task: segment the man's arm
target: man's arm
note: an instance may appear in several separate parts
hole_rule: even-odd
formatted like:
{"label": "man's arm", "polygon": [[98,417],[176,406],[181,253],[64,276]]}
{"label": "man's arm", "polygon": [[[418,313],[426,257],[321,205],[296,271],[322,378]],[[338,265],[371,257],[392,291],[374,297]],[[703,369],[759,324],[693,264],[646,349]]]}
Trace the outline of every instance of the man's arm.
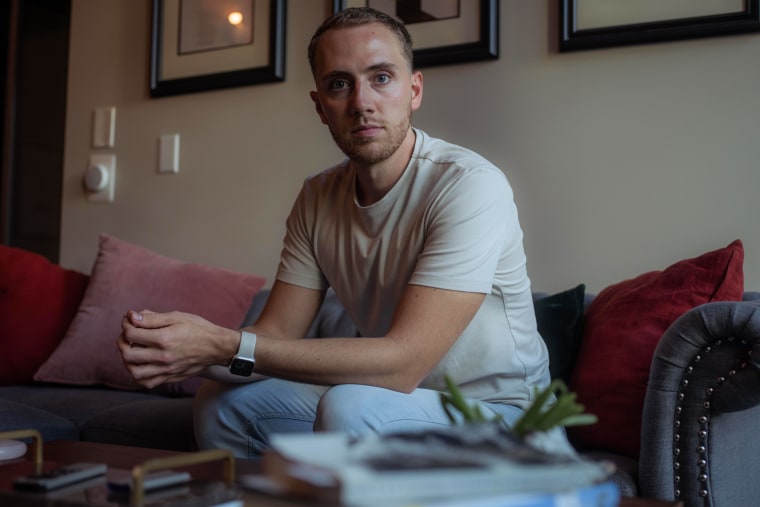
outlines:
{"label": "man's arm", "polygon": [[[373,385],[410,393],[443,357],[476,313],[485,296],[481,294],[438,289],[415,285],[408,286],[397,309],[389,331],[385,337],[351,338],[336,337],[313,340],[294,340],[302,337],[319,309],[323,296],[322,292],[277,282],[259,320],[250,329],[258,335],[255,353],[257,373],[297,381],[330,385],[350,383]],[[235,353],[239,344],[240,332],[217,327],[195,316],[175,313],[159,314],[143,312],[141,321],[135,319],[137,314],[128,316],[119,345],[126,365],[138,382],[147,387],[197,374],[212,364],[225,365]]]}
{"label": "man's arm", "polygon": [[[198,316],[180,312],[158,313],[145,310],[141,312],[129,311],[122,320],[122,333],[119,337],[117,344],[128,371],[142,386],[151,388],[165,382],[175,382],[198,374],[220,381],[241,383],[260,379],[261,375],[246,377],[232,375],[228,370],[228,362],[237,352],[240,342],[240,331],[228,329],[215,325]],[[245,328],[260,335],[289,339],[303,337],[318,311],[324,296],[324,291],[307,289],[275,281],[263,310],[255,325]]]}
{"label": "man's arm", "polygon": [[275,280],[266,303],[260,315],[253,326],[247,329],[263,336],[291,339],[303,338],[317,314],[324,299],[325,291],[310,289]]}
{"label": "man's arm", "polygon": [[[296,338],[303,337],[316,316],[324,296],[324,291],[306,289],[282,282],[275,281],[262,312],[254,324],[243,329],[256,333],[258,337],[265,335],[272,337],[287,338]],[[205,368],[202,375],[211,379],[231,383],[243,383],[260,380],[267,377],[257,371],[248,377],[231,374],[227,365],[210,365]]]}
{"label": "man's arm", "polygon": [[383,337],[339,338],[295,341],[272,339],[265,335],[259,337],[256,348],[256,371],[269,376],[285,378],[302,382],[332,385],[352,383],[378,386],[409,393],[416,388],[447,352],[472,319],[485,298],[485,294],[438,289],[416,285],[408,285],[397,308],[389,332]]}

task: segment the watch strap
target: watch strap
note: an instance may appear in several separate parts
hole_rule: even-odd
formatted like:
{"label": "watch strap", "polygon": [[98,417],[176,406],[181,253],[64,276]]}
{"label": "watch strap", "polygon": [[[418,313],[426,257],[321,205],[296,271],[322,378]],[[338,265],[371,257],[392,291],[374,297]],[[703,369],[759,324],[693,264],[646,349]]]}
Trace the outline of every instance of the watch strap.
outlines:
{"label": "watch strap", "polygon": [[241,337],[239,347],[237,352],[236,357],[240,357],[248,359],[255,361],[254,357],[254,353],[257,339],[257,335],[253,333],[245,331],[241,331]]}

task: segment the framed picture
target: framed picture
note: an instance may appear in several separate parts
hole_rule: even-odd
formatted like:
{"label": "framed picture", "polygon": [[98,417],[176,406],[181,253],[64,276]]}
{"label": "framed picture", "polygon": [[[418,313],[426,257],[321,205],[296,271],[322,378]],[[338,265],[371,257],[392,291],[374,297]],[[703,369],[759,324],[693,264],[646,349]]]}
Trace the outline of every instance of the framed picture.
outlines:
{"label": "framed picture", "polygon": [[157,97],[285,80],[285,0],[160,0],[152,0],[152,31],[150,85],[150,96]]}
{"label": "framed picture", "polygon": [[367,6],[378,9],[403,21],[410,33],[414,42],[414,67],[425,67],[493,59],[498,59],[499,42],[498,37],[498,0],[333,0],[335,12],[348,7]]}
{"label": "framed picture", "polygon": [[760,30],[760,17],[759,0],[651,0],[622,1],[608,0],[560,0],[560,28],[559,51],[568,51],[696,38],[752,32]]}

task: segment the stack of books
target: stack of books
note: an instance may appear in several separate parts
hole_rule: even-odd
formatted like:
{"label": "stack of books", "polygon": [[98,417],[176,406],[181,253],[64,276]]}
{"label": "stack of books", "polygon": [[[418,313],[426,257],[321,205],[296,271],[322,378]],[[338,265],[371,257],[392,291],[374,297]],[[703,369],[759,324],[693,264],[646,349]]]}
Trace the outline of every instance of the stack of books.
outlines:
{"label": "stack of books", "polygon": [[575,454],[546,452],[515,436],[498,424],[474,424],[440,429],[352,439],[341,433],[280,435],[273,439],[272,448],[263,461],[263,475],[239,477],[241,486],[313,501],[320,501],[352,507],[397,507],[416,506],[467,507],[554,507],[570,505],[616,507],[620,500],[619,490],[609,479],[615,468],[611,463],[587,460]]}

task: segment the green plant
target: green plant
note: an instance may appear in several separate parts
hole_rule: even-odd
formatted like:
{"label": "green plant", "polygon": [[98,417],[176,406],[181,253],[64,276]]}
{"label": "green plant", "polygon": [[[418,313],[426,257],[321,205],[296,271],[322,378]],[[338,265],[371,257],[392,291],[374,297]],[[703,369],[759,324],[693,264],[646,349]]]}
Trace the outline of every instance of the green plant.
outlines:
{"label": "green plant", "polygon": [[[535,390],[536,396],[533,402],[511,428],[512,432],[521,439],[532,432],[545,432],[557,426],[573,426],[593,424],[598,420],[594,414],[584,413],[584,406],[576,402],[576,393],[569,391],[563,381],[556,379],[544,390]],[[456,385],[449,377],[444,377],[448,392],[442,392],[440,396],[443,407],[451,422],[455,425],[458,419],[454,416],[454,411],[459,412],[466,423],[501,422],[501,416],[491,417],[484,415],[477,404],[469,405]],[[557,401],[552,402],[554,393]]]}

